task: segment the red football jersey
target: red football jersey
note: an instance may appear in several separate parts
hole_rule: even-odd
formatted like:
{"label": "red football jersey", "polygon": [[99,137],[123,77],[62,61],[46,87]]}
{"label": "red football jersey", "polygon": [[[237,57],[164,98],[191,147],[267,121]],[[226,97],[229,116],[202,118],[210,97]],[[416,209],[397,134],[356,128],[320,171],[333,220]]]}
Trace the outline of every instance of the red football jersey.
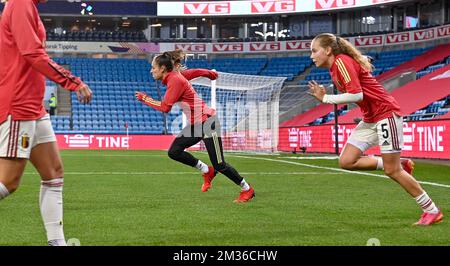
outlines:
{"label": "red football jersey", "polygon": [[74,77],[71,73],[55,63],[50,59],[45,50],[45,29],[38,13],[37,6],[38,0],[9,0],[5,5],[0,23],[0,123],[4,122],[9,114],[15,120],[34,120],[38,119],[46,114],[43,104],[43,100],[45,91],[45,76],[69,90],[75,91],[85,84],[77,77]]}
{"label": "red football jersey", "polygon": [[374,78],[370,72],[362,67],[358,62],[348,55],[341,54],[336,56],[334,61],[330,69],[330,75],[335,85],[340,92],[353,94],[363,92],[363,100],[356,103],[361,109],[363,116],[363,121],[369,123],[374,123],[391,116],[393,112],[400,116],[401,116],[400,108],[397,102],[387,90]]}
{"label": "red football jersey", "polygon": [[176,71],[172,71],[167,74],[161,82],[168,87],[167,88],[163,101],[158,101],[154,100],[147,103],[154,108],[163,112],[169,112],[175,103],[180,102],[182,110],[185,113],[191,124],[196,124],[201,123],[207,120],[209,116],[212,116],[216,114],[215,110],[208,107],[198,95],[188,80],[198,77],[203,76],[203,77],[216,78],[217,76],[216,72],[204,69],[191,69],[180,72]]}

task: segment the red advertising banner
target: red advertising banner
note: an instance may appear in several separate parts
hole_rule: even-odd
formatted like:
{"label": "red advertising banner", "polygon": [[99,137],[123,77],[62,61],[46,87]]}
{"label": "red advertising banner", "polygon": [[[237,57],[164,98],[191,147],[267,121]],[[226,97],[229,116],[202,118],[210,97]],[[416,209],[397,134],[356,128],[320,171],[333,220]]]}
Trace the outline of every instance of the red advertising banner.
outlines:
{"label": "red advertising banner", "polygon": [[405,32],[403,33],[387,34],[386,37],[386,43],[389,44],[402,43],[411,41],[410,40],[410,34],[409,32]]}
{"label": "red advertising banner", "polygon": [[[404,147],[402,153],[403,157],[431,158],[438,159],[450,159],[450,120],[435,120],[431,121],[421,121],[405,122],[403,125],[403,131]],[[319,126],[293,127],[279,128],[279,143],[278,150],[283,151],[299,151],[304,149],[308,152],[315,152],[334,153],[335,149],[334,132],[334,125],[323,125]],[[356,124],[338,125],[338,137],[339,151],[343,148]],[[379,154],[379,147],[369,149],[366,154]]]}
{"label": "red advertising banner", "polygon": [[180,49],[187,52],[206,52],[206,44],[202,43],[204,44],[177,44],[175,45],[175,49]]}
{"label": "red advertising banner", "polygon": [[210,2],[208,3],[184,3],[184,14],[188,14],[192,15],[199,14],[209,15],[216,14],[229,14],[230,12],[230,2]]}
{"label": "red advertising banner", "polygon": [[[231,54],[238,53],[284,52],[295,51],[310,51],[311,40],[291,40],[289,41],[255,42],[212,43],[159,43],[158,46],[160,52],[177,49],[181,49],[190,53],[227,53]],[[424,42],[450,37],[450,25],[446,25],[427,29],[382,35],[349,37],[344,39],[358,47],[378,47],[386,45],[399,45],[410,44],[418,42]],[[88,45],[84,43],[82,49],[89,49],[84,46]],[[78,50],[67,50],[73,52],[78,52]],[[91,50],[100,48],[88,48]],[[49,45],[47,49],[52,49]],[[241,1],[232,1],[236,3]]]}
{"label": "red advertising banner", "polygon": [[215,44],[212,44],[213,52],[242,52],[244,49],[243,43],[219,43]]}
{"label": "red advertising banner", "polygon": [[326,9],[337,8],[352,7],[356,5],[356,4],[355,0],[316,0],[315,3],[315,9],[318,10]]}
{"label": "red advertising banner", "polygon": [[67,134],[69,135],[56,134],[59,149],[89,149],[112,150],[167,150],[170,146],[175,136],[171,135],[128,135],[130,136],[122,135],[106,135],[84,134]]}
{"label": "red advertising banner", "polygon": [[443,37],[450,36],[450,25],[444,25],[446,26],[438,27],[437,30],[437,36],[439,37]]}
{"label": "red advertising banner", "polygon": [[378,46],[383,44],[383,36],[381,35],[377,35],[379,36],[373,36],[359,37],[355,37],[354,40],[355,46],[359,47],[360,46]]}
{"label": "red advertising banner", "polygon": [[280,49],[280,42],[259,42],[257,43],[249,43],[250,47],[250,51],[254,52],[255,51],[279,51]]}
{"label": "red advertising banner", "polygon": [[252,1],[251,4],[251,13],[254,14],[280,13],[281,12],[295,12],[296,8],[295,6],[296,4],[295,0],[266,0],[262,1]]}
{"label": "red advertising banner", "polygon": [[311,41],[287,41],[286,44],[286,50],[310,50]]}
{"label": "red advertising banner", "polygon": [[414,41],[428,40],[436,38],[435,37],[435,33],[434,29],[429,29],[427,30],[421,30],[413,32]]}
{"label": "red advertising banner", "polygon": [[204,16],[246,16],[248,15],[294,13],[300,14],[305,13],[313,13],[317,11],[346,9],[355,8],[371,8],[371,6],[390,2],[399,2],[405,0],[250,0],[218,1],[199,0],[195,1],[157,1],[157,16],[162,17],[176,17],[183,16],[187,17]]}

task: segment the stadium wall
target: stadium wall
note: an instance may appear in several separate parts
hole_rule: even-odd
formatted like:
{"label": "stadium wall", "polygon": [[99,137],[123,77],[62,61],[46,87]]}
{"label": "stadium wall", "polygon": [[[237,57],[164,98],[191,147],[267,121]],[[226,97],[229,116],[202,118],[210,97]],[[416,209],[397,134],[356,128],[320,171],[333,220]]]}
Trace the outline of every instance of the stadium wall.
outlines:
{"label": "stadium wall", "polygon": [[[403,126],[404,136],[404,148],[402,152],[402,157],[426,158],[435,159],[450,159],[450,119],[444,120],[404,122]],[[320,125],[318,126],[290,127],[281,127],[279,130],[279,143],[278,150],[281,151],[302,153],[303,149],[307,153],[335,153],[334,130],[334,125]],[[340,152],[357,124],[342,124],[338,126],[338,141]],[[375,147],[368,150],[365,154],[379,155],[379,148]]]}

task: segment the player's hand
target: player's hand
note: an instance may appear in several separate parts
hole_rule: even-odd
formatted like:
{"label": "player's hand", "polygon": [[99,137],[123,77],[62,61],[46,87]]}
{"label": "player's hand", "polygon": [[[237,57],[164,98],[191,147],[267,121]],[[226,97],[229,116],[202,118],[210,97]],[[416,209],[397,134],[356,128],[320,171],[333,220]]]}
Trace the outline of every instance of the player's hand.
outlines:
{"label": "player's hand", "polygon": [[84,84],[83,86],[79,88],[76,92],[79,103],[80,102],[84,104],[86,104],[90,103],[92,98],[93,94],[91,90],[88,85]]}
{"label": "player's hand", "polygon": [[135,96],[137,100],[144,103],[151,99],[153,99],[146,94],[147,93],[141,92],[135,92]]}
{"label": "player's hand", "polygon": [[208,79],[209,78],[211,80],[216,80],[218,77],[218,72],[213,70],[209,71]]}
{"label": "player's hand", "polygon": [[308,85],[310,90],[309,90],[308,94],[312,95],[313,96],[317,99],[322,102],[325,94],[326,94],[326,90],[323,85],[318,84],[316,81],[312,80],[313,81],[309,81]]}

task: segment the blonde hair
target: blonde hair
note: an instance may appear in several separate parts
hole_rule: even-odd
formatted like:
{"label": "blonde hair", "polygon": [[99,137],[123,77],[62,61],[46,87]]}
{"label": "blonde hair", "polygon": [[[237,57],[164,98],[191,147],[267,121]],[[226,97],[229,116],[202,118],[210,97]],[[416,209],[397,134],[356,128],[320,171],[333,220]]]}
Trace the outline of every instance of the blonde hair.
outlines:
{"label": "blonde hair", "polygon": [[8,1],[9,0],[1,0],[1,3],[4,3]]}
{"label": "blonde hair", "polygon": [[336,36],[330,33],[323,33],[316,36],[313,40],[318,42],[320,46],[324,48],[331,47],[333,55],[338,56],[336,55],[343,54],[348,55],[358,62],[362,67],[371,72],[373,70],[373,66],[367,57],[361,54],[361,52],[349,42],[342,38]]}

